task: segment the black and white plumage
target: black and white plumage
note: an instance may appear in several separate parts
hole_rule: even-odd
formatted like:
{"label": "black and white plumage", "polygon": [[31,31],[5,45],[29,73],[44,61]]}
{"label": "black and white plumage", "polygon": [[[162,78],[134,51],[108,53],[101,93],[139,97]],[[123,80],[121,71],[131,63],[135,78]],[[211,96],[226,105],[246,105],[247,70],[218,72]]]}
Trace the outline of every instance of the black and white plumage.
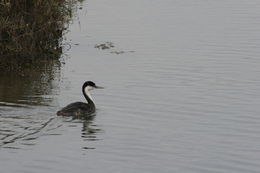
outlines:
{"label": "black and white plumage", "polygon": [[57,112],[57,115],[60,116],[87,116],[92,114],[95,113],[96,108],[92,98],[90,94],[90,91],[96,88],[103,88],[105,87],[96,86],[96,84],[95,83],[91,81],[88,81],[83,84],[82,89],[83,94],[87,101],[87,103],[81,102],[75,102],[68,105]]}

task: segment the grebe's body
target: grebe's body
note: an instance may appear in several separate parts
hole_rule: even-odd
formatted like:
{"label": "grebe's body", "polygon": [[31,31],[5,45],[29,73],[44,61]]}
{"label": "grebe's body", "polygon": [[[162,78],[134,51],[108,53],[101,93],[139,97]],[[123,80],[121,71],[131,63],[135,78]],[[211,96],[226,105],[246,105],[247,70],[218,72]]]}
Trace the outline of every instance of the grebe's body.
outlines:
{"label": "grebe's body", "polygon": [[96,108],[92,98],[90,94],[90,91],[96,88],[102,88],[104,87],[96,86],[92,81],[88,81],[83,84],[82,89],[83,94],[87,101],[87,103],[81,102],[75,102],[70,104],[63,108],[59,111],[57,113],[58,116],[89,116],[95,113]]}

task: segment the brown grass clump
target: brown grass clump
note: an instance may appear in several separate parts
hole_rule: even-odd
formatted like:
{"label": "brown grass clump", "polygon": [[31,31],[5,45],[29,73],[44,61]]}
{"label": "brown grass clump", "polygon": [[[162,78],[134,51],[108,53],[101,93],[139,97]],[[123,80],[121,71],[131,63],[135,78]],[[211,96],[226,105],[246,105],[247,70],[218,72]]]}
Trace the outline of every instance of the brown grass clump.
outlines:
{"label": "brown grass clump", "polygon": [[12,70],[19,71],[31,66],[32,64],[50,60],[51,59],[59,59],[62,52],[61,43],[64,31],[66,31],[69,22],[72,16],[72,11],[75,4],[76,4],[76,0],[0,0],[0,70],[4,69],[6,71]]}

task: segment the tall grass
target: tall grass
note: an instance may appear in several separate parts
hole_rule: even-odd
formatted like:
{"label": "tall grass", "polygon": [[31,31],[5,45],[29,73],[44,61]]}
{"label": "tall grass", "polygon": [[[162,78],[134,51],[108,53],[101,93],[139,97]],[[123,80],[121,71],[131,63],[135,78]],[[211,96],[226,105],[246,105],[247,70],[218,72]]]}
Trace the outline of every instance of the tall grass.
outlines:
{"label": "tall grass", "polygon": [[33,64],[59,58],[62,52],[62,47],[61,43],[64,31],[66,31],[69,22],[72,16],[72,11],[76,4],[76,0],[0,0],[0,70],[9,71],[9,70],[16,71],[20,71],[26,68],[30,68]]}

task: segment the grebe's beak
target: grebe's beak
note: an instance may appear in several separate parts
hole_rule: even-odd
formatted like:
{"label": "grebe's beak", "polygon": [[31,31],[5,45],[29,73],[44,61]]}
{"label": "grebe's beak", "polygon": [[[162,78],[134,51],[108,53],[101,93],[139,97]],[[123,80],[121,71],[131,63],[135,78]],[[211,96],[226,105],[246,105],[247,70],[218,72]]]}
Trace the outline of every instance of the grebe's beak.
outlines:
{"label": "grebe's beak", "polygon": [[95,86],[95,88],[100,89],[104,89],[104,87],[100,86]]}

